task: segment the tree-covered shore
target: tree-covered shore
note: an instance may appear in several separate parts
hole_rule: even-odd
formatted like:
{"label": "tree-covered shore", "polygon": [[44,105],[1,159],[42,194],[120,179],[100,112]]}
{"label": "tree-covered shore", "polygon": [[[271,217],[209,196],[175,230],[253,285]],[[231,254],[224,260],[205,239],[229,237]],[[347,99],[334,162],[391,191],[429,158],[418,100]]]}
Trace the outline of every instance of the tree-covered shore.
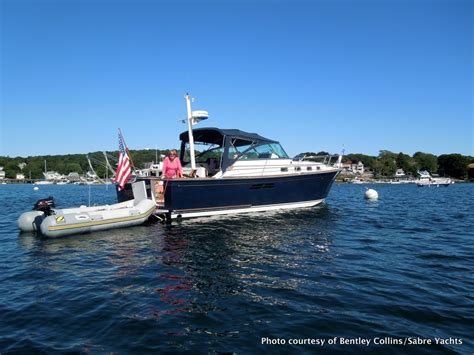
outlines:
{"label": "tree-covered shore", "polygon": [[[17,173],[23,173],[26,178],[37,179],[44,179],[43,173],[45,168],[45,160],[48,171],[55,171],[61,174],[66,175],[73,172],[77,172],[80,176],[90,170],[87,156],[89,156],[94,169],[98,176],[102,178],[106,176],[106,169],[105,158],[103,152],[93,152],[86,154],[50,155],[42,156],[16,157],[8,157],[0,156],[0,164],[4,169],[6,178],[15,178]],[[167,151],[156,150],[130,150],[134,165],[139,169],[142,164],[160,159],[160,154],[166,154]],[[118,151],[106,151],[110,163],[115,170],[118,159]],[[19,166],[23,166],[22,170]]]}
{"label": "tree-covered shore", "polygon": [[378,156],[372,156],[361,154],[349,154],[344,157],[343,161],[362,162],[365,167],[373,171],[375,177],[390,177],[394,176],[397,169],[401,168],[407,174],[417,178],[417,171],[425,170],[431,173],[462,180],[472,178],[469,174],[470,170],[467,165],[474,163],[474,156],[466,156],[459,154],[444,154],[437,156],[429,153],[417,152],[411,156],[403,153],[396,153],[385,150],[381,150]]}
{"label": "tree-covered shore", "polygon": [[[351,162],[355,163],[362,162],[365,167],[373,171],[376,177],[392,177],[398,168],[402,168],[407,175],[417,176],[417,171],[424,170],[437,174],[463,180],[470,178],[468,165],[474,163],[474,157],[457,154],[444,154],[437,156],[429,153],[417,152],[411,156],[403,153],[396,153],[385,150],[381,150],[378,156],[373,156],[355,153],[344,156],[343,163]],[[81,175],[86,173],[89,169],[87,155],[89,156],[95,170],[100,177],[106,177],[106,167],[103,152],[93,152],[86,154],[51,155],[44,156],[10,157],[0,156],[0,164],[4,169],[6,178],[15,178],[17,173],[23,173],[26,178],[42,179],[46,161],[48,171],[54,171],[66,175],[74,171]],[[160,155],[166,154],[167,150],[134,150],[130,151],[134,165],[138,168],[142,167],[144,163],[160,160]],[[106,153],[110,160],[111,165],[115,167],[118,151],[108,151]]]}

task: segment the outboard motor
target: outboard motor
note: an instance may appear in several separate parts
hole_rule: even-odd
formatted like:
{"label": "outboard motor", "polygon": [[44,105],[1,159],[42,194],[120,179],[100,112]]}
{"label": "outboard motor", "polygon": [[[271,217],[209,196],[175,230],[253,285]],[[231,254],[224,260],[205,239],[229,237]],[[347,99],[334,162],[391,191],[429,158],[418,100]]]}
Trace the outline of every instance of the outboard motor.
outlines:
{"label": "outboard motor", "polygon": [[42,212],[46,215],[48,216],[52,214],[53,213],[52,208],[55,208],[55,204],[54,199],[51,195],[47,198],[38,200],[35,204],[33,208],[33,210]]}

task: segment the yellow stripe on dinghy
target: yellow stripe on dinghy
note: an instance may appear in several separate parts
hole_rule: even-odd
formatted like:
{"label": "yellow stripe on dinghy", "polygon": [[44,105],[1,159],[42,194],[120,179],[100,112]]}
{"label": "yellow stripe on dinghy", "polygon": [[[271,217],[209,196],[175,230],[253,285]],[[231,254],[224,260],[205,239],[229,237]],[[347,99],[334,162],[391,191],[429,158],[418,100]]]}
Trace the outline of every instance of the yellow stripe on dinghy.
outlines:
{"label": "yellow stripe on dinghy", "polygon": [[124,217],[118,217],[106,220],[102,220],[92,221],[82,223],[78,223],[67,225],[48,226],[48,231],[57,231],[70,229],[84,227],[99,225],[104,225],[118,222],[122,222],[131,221],[143,218],[148,217],[152,214],[155,209],[155,206],[150,209],[142,214],[132,216]]}

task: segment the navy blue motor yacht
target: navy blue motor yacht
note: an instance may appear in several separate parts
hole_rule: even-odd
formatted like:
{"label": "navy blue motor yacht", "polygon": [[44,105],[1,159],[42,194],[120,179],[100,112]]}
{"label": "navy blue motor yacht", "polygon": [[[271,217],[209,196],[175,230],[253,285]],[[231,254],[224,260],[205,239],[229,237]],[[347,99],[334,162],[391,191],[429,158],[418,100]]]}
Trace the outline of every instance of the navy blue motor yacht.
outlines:
{"label": "navy blue motor yacht", "polygon": [[[161,214],[169,218],[180,218],[281,209],[292,209],[315,206],[325,200],[335,179],[339,172],[340,159],[332,165],[329,158],[318,162],[301,157],[294,159],[289,157],[278,141],[266,138],[254,133],[250,133],[235,129],[206,128],[192,129],[192,122],[207,118],[207,111],[191,111],[189,96],[185,96],[188,102],[188,130],[180,134],[181,145],[180,157],[186,177],[181,178],[167,179],[157,176],[138,176],[136,180],[144,180],[147,186],[149,197],[155,200],[157,207],[157,214]],[[125,189],[117,193],[120,202],[131,198],[131,190],[127,184]],[[195,156],[196,146],[199,146],[198,152]]]}

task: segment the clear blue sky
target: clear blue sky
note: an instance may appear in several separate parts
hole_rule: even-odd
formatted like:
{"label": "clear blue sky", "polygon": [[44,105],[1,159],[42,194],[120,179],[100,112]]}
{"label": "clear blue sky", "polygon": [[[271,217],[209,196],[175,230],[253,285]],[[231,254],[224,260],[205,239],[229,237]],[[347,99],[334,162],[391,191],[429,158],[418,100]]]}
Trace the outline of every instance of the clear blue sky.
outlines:
{"label": "clear blue sky", "polygon": [[196,99],[193,109],[208,109],[211,119],[199,125],[242,129],[280,140],[290,155],[305,151],[327,150],[336,154],[344,144],[346,152],[376,155],[382,149],[411,154],[416,152],[473,154],[473,50],[474,2],[457,0],[340,1],[223,1],[1,0],[1,98],[0,155],[18,156],[73,153],[118,149],[117,127],[122,129],[130,149],[179,147],[178,135],[186,127],[177,121],[186,115],[184,95],[188,90]]}

